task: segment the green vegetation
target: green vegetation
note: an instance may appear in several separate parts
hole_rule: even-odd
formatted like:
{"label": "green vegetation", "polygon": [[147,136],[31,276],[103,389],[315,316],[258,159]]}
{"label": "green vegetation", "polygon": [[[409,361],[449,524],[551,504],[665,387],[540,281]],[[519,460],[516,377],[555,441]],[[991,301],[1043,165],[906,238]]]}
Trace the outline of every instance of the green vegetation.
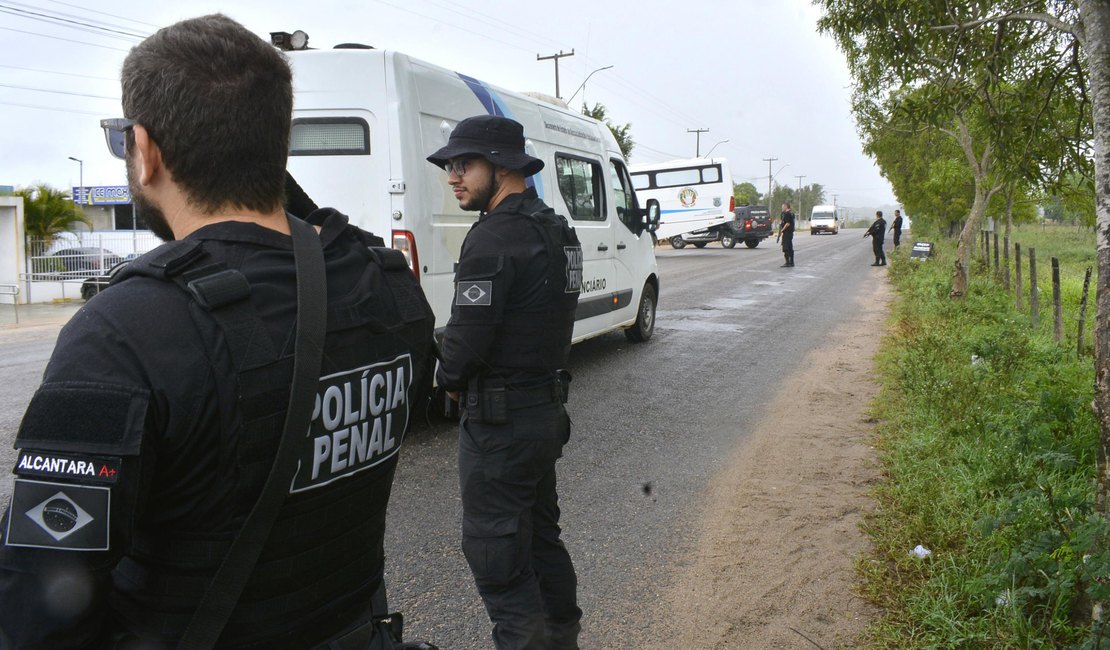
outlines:
{"label": "green vegetation", "polygon": [[29,238],[50,242],[64,231],[73,231],[79,224],[91,229],[92,223],[83,213],[79,205],[74,204],[68,193],[45,184],[39,184],[19,189],[16,194],[24,198],[24,217],[26,234]]}
{"label": "green vegetation", "polygon": [[[906,246],[894,257],[891,276],[898,290],[889,337],[878,362],[884,389],[872,410],[881,421],[877,444],[885,479],[875,491],[879,506],[867,523],[874,553],[860,562],[866,592],[884,611],[866,641],[872,647],[923,648],[1110,648],[1110,630],[1090,622],[1091,602],[1110,600],[1110,585],[1094,578],[1110,576],[1110,554],[1105,549],[1110,526],[1095,510],[1096,459],[1099,428],[1092,411],[1094,359],[1076,353],[1074,331],[1084,268],[1094,265],[1093,234],[1065,228],[1029,228],[1014,233],[1023,250],[1036,247],[1042,296],[1040,328],[1031,330],[1027,292],[1023,312],[1016,311],[1013,297],[980,261],[974,262],[965,300],[949,301],[950,269],[955,253],[954,241],[940,241],[934,259],[920,263],[906,259]],[[1072,315],[1065,343],[1052,339],[1050,256],[1061,258],[1064,312]],[[920,543],[933,553],[920,559],[909,552]]]}

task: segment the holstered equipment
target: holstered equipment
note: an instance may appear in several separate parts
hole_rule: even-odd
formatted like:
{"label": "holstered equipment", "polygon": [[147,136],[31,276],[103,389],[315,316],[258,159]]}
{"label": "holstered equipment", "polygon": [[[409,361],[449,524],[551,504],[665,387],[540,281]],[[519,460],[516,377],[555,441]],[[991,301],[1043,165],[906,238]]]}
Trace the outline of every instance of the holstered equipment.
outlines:
{"label": "holstered equipment", "polygon": [[462,402],[468,412],[468,417],[472,422],[488,424],[503,424],[509,421],[508,415],[510,411],[551,403],[565,404],[569,396],[569,384],[572,378],[569,371],[560,369],[553,373],[551,381],[537,386],[524,388],[504,384],[487,378],[474,378],[470,380]]}

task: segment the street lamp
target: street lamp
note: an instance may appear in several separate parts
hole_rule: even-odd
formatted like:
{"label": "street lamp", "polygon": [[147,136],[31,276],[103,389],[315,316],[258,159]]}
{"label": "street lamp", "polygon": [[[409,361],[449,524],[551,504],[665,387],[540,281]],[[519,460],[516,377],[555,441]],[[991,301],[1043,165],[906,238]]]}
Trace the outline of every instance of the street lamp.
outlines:
{"label": "street lamp", "polygon": [[721,144],[726,143],[727,143],[731,140],[727,139],[725,140],[719,141],[718,143],[714,144],[704,157],[708,158],[714,149]]}
{"label": "street lamp", "polygon": [[[773,210],[773,206],[771,202],[771,197],[773,186],[773,179],[782,171],[791,165],[788,162],[772,174],[769,173],[767,200],[769,213]],[[768,159],[772,161],[778,159]],[[769,171],[771,167],[769,161]]]}
{"label": "street lamp", "polygon": [[[79,163],[79,191],[82,198],[86,198],[83,182],[83,160],[70,156],[68,159]],[[77,200],[75,196],[74,201],[77,204]],[[82,203],[86,203],[83,200]]]}
{"label": "street lamp", "polygon": [[613,65],[609,65],[601,68],[596,69],[589,73],[581,84],[566,102],[569,107],[570,103],[578,93],[580,91],[583,89],[586,83],[592,75],[600,71],[609,69],[613,67]]}

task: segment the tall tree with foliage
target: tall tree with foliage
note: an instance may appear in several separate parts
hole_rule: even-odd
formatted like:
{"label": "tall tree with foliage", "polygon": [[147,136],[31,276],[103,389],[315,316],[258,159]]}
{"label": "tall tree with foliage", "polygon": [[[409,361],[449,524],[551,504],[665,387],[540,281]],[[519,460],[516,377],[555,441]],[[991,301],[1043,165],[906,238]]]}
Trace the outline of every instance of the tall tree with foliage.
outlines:
{"label": "tall tree with foliage", "polygon": [[24,226],[26,235],[30,238],[51,242],[61,233],[74,231],[79,224],[91,229],[93,224],[83,213],[80,207],[73,202],[68,192],[51,187],[45,183],[20,189],[15,193],[24,199]]}
{"label": "tall tree with foliage", "polygon": [[627,123],[619,126],[611,122],[607,114],[607,110],[605,106],[599,103],[595,103],[593,107],[589,108],[585,103],[583,105],[581,113],[606,124],[609,128],[617,142],[620,149],[625,158],[629,158],[636,144],[630,135],[631,123]]}
{"label": "tall tree with foliage", "polygon": [[761,195],[755,186],[750,182],[742,182],[744,183],[734,184],[733,189],[733,194],[737,205],[757,205]]}
{"label": "tall tree with foliage", "polygon": [[[1096,324],[1096,401],[1101,431],[1098,459],[1097,507],[1104,518],[1110,518],[1110,282],[1110,133],[1110,1],[1095,0],[817,0],[826,10],[820,27],[833,35],[847,55],[858,90],[874,92],[884,83],[920,84],[937,78],[989,91],[1011,85],[1029,93],[1028,109],[1018,122],[1028,139],[1011,139],[994,150],[1016,155],[1011,159],[1012,169],[1024,169],[1026,180],[1050,186],[1074,173],[1085,174],[1093,158],[1099,277]],[[1102,619],[1102,605],[1097,602],[1091,612],[1096,622]],[[996,120],[991,126],[1000,130],[1008,126]],[[1056,149],[1045,145],[1055,135]],[[983,108],[989,113],[993,105],[983,101]]]}

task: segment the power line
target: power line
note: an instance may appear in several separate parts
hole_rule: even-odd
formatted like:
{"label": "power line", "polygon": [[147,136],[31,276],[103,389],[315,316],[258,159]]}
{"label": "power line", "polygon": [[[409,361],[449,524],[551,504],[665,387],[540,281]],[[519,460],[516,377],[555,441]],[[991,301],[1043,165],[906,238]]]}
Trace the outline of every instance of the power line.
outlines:
{"label": "power line", "polygon": [[0,83],[0,88],[7,88],[30,91],[66,95],[80,97],[117,101],[121,101],[121,97],[113,97],[79,93],[64,91],[38,88],[11,84],[6,84]]}
{"label": "power line", "polygon": [[0,30],[8,31],[57,40],[117,51],[126,53],[130,51],[126,49],[117,48],[99,44],[84,42],[52,35],[33,32],[7,27],[0,27]]}
{"label": "power line", "polygon": [[103,112],[82,111],[70,109],[47,106],[27,104],[12,102],[0,101],[0,105],[4,105],[28,108],[39,110],[44,110],[77,114],[97,116],[103,116]]}
{"label": "power line", "polygon": [[105,32],[109,35],[117,38],[121,35],[133,39],[143,39],[144,35],[103,27],[86,22],[72,19],[56,15],[52,15],[18,8],[13,6],[0,4],[0,11],[33,20],[37,20],[68,27],[77,26],[88,28]]}
{"label": "power line", "polygon": [[84,79],[109,81],[114,82],[118,81],[118,78],[109,78],[92,76],[83,74],[48,70],[0,64],[0,68],[5,68],[47,74],[70,76]]}
{"label": "power line", "polygon": [[54,4],[65,6],[100,15],[116,18],[141,25],[152,27],[157,30],[162,26],[141,21],[128,17],[115,14],[111,14],[98,9],[92,9],[74,4],[69,3],[58,0],[48,0]]}

